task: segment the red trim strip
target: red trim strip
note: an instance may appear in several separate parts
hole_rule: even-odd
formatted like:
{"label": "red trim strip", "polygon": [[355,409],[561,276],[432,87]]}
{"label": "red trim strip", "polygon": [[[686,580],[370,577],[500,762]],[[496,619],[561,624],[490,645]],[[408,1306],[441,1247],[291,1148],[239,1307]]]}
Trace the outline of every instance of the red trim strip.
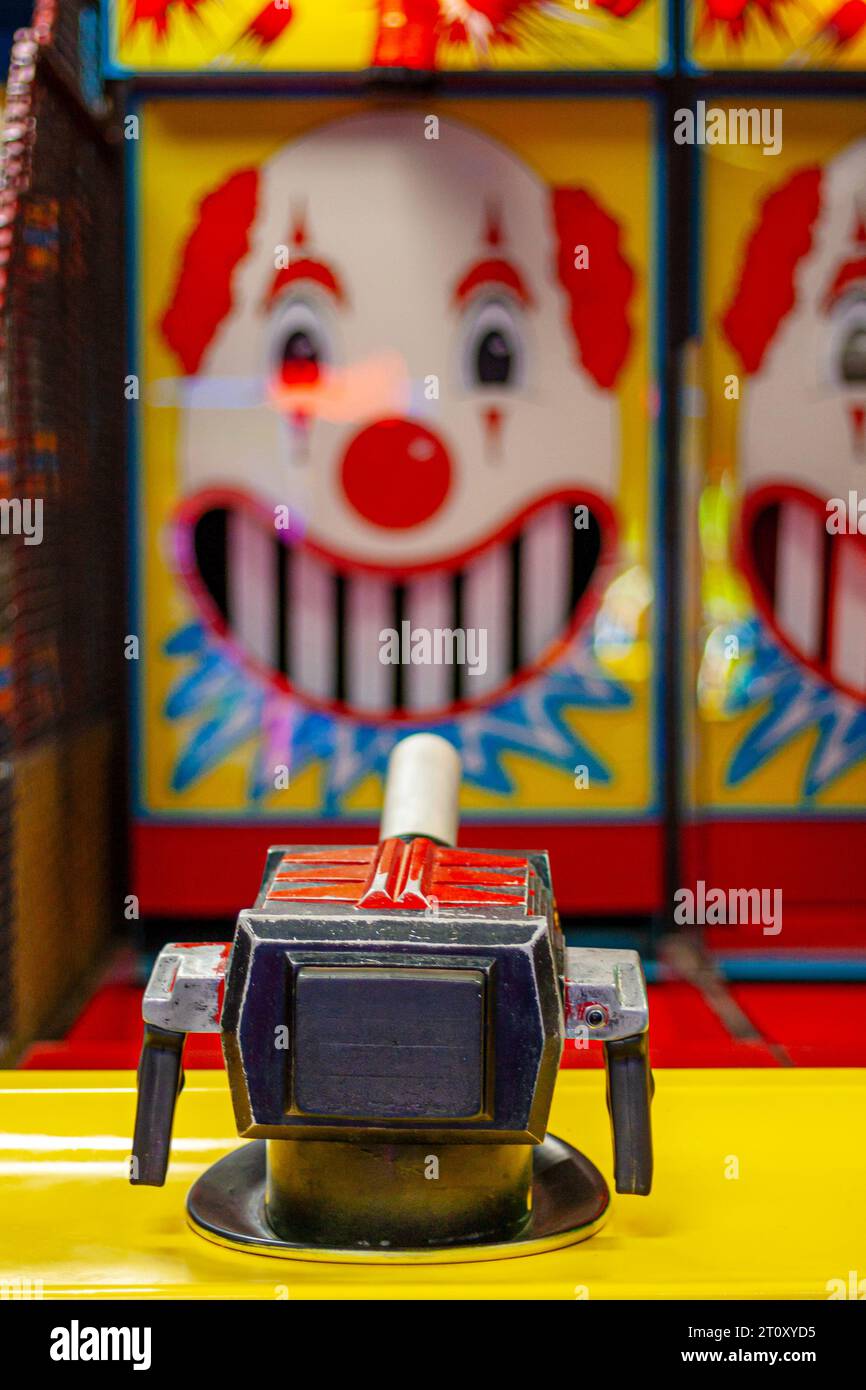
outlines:
{"label": "red trim strip", "polygon": [[[253,903],[268,848],[275,843],[319,844],[330,835],[344,847],[327,851],[328,861],[361,862],[377,830],[371,825],[205,825],[171,826],[139,823],[132,828],[133,885],[144,915],[235,916],[238,910]],[[601,913],[634,913],[655,911],[662,903],[662,833],[660,825],[585,825],[508,823],[465,824],[461,829],[461,849],[443,851],[444,862],[465,862],[467,849],[495,846],[499,850],[548,849],[551,859],[558,904],[562,912]],[[503,859],[501,867],[513,867],[513,860]],[[310,856],[321,859],[321,850]]]}

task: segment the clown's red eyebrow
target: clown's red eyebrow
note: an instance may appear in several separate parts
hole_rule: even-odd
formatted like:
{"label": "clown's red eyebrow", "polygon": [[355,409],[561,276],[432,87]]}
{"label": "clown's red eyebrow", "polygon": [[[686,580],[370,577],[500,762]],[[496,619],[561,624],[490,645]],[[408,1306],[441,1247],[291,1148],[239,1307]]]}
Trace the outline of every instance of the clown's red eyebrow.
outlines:
{"label": "clown's red eyebrow", "polygon": [[266,299],[267,304],[272,303],[274,299],[287,285],[302,280],[310,280],[320,285],[339,301],[343,301],[345,296],[342,285],[335,271],[322,261],[308,258],[303,258],[293,261],[286,267],[280,269],[276,274],[269,289]]}
{"label": "clown's red eyebrow", "polygon": [[484,285],[497,284],[510,290],[526,306],[531,305],[531,295],[521,275],[511,263],[501,258],[492,258],[477,262],[462,278],[455,289],[455,300],[462,304],[475,290]]}
{"label": "clown's red eyebrow", "polygon": [[824,304],[825,310],[829,310],[850,288],[859,282],[866,286],[866,254],[846,260],[840,267],[826,293]]}

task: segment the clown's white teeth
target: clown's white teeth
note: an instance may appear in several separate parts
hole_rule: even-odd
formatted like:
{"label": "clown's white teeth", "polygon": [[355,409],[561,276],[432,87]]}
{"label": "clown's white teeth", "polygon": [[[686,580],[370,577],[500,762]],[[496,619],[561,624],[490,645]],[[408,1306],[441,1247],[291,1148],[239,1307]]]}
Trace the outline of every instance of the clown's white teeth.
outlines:
{"label": "clown's white teeth", "polygon": [[[516,538],[492,544],[458,571],[427,572],[398,583],[388,576],[356,571],[345,575],[305,547],[286,547],[263,519],[247,511],[216,510],[201,517],[196,535],[196,554],[204,581],[237,646],[262,666],[286,677],[301,696],[340,703],[362,715],[416,714],[447,709],[453,702],[477,699],[504,685],[519,669],[535,662],[568,627],[572,613],[594,570],[600,537],[597,527],[576,533],[571,505],[552,503],[536,511]],[[462,631],[466,637],[466,662],[461,665],[445,661],[414,664],[406,658],[399,664],[381,661],[382,632],[395,629],[402,644],[408,625],[410,646],[416,632]]]}
{"label": "clown's white teeth", "polygon": [[756,520],[753,532],[753,554],[758,572],[772,605],[775,627],[800,657],[815,664],[825,677],[861,695],[866,694],[866,556],[858,539],[828,534],[822,510],[797,498],[786,498],[770,504]]}
{"label": "clown's white teeth", "polygon": [[520,562],[522,582],[521,589],[520,664],[528,664],[538,659],[562,632],[570,610],[569,601],[572,571],[572,547],[575,536],[572,511],[567,507],[553,505],[542,509],[532,517],[522,532]]}
{"label": "clown's white teeth", "polygon": [[821,649],[823,620],[825,524],[817,510],[799,501],[789,500],[781,505],[778,521],[775,586],[776,600],[776,619],[782,632],[797,650],[812,659],[817,657]]}
{"label": "clown's white teeth", "polygon": [[289,575],[287,590],[288,664],[294,683],[298,689],[320,699],[332,699],[336,682],[335,659],[337,623],[333,574],[318,558],[302,548],[291,553],[284,546]]}
{"label": "clown's white teeth", "polygon": [[464,573],[462,591],[462,626],[484,636],[475,638],[477,655],[479,639],[486,645],[486,670],[479,669],[464,684],[464,693],[480,696],[502,685],[510,675],[511,641],[511,560],[509,547],[501,544],[492,546],[477,559],[468,565]]}
{"label": "clown's white teeth", "polygon": [[393,618],[392,584],[380,577],[359,572],[346,583],[345,623],[346,641],[345,699],[349,705],[360,710],[385,713],[391,708],[393,683],[392,668],[377,659],[380,645],[380,633],[391,626]]}
{"label": "clown's white teeth", "polygon": [[227,543],[232,560],[227,573],[227,592],[233,632],[244,651],[261,663],[272,666],[274,653],[272,648],[276,619],[276,604],[274,548],[260,519],[241,509],[229,514]]}
{"label": "clown's white teeth", "polygon": [[862,694],[866,694],[866,552],[859,543],[840,536],[834,543],[836,549],[833,576],[833,612],[830,665],[833,676],[841,683]]}
{"label": "clown's white teeth", "polygon": [[[405,587],[405,609],[415,627],[429,631],[446,630],[454,625],[454,588],[451,575],[433,572],[408,581]],[[453,677],[451,669],[442,664],[429,663],[409,666],[405,671],[404,684],[406,707],[415,712],[445,708],[451,701]]]}

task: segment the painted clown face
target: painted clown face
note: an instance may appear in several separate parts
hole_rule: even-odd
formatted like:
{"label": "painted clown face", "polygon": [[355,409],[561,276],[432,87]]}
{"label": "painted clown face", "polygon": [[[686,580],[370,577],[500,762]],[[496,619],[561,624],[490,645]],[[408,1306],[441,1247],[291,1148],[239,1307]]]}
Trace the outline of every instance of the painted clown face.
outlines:
{"label": "painted clown face", "polygon": [[[443,120],[433,132],[421,114],[389,113],[353,117],[324,127],[283,149],[261,168],[239,171],[202,201],[162,329],[183,367],[181,449],[184,498],[177,523],[181,569],[204,618],[260,680],[293,692],[312,705],[377,719],[427,717],[496,697],[549,662],[585,619],[613,543],[618,441],[615,384],[630,346],[628,307],[635,277],[619,250],[619,228],[591,195],[579,188],[550,189],[514,155],[482,135]],[[379,660],[382,631],[485,629],[488,656],[484,672],[432,663],[395,668]]]}
{"label": "painted clown face", "polygon": [[825,167],[799,170],[765,200],[747,246],[738,288],[722,325],[749,378],[741,410],[739,451],[744,500],[741,525],[743,563],[760,612],[789,651],[832,685],[861,701],[866,699],[866,536],[857,533],[856,510],[841,534],[827,520],[837,498],[849,508],[850,494],[866,495],[866,144],[861,141]]}

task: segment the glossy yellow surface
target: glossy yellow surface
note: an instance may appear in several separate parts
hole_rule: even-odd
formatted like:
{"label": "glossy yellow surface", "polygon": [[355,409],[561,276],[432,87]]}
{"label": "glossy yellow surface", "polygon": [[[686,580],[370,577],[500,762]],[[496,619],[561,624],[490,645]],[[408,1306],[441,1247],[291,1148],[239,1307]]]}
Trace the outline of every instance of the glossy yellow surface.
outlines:
{"label": "glossy yellow surface", "polygon": [[[604,1229],[584,1244],[518,1259],[448,1266],[365,1267],[312,1263],[235,1253],[206,1242],[187,1227],[185,1192],[201,1169],[237,1143],[225,1080],[220,1072],[192,1072],[179,1102],[171,1175],[165,1189],[130,1188],[125,1176],[134,1109],[133,1073],[0,1072],[0,1291],[4,1295],[194,1298],[641,1298],[825,1298],[855,1271],[866,1274],[866,1070],[746,1070],[657,1072],[655,1190],[649,1199],[617,1197]],[[588,1153],[610,1176],[610,1151],[601,1072],[561,1074],[550,1128]]]}

